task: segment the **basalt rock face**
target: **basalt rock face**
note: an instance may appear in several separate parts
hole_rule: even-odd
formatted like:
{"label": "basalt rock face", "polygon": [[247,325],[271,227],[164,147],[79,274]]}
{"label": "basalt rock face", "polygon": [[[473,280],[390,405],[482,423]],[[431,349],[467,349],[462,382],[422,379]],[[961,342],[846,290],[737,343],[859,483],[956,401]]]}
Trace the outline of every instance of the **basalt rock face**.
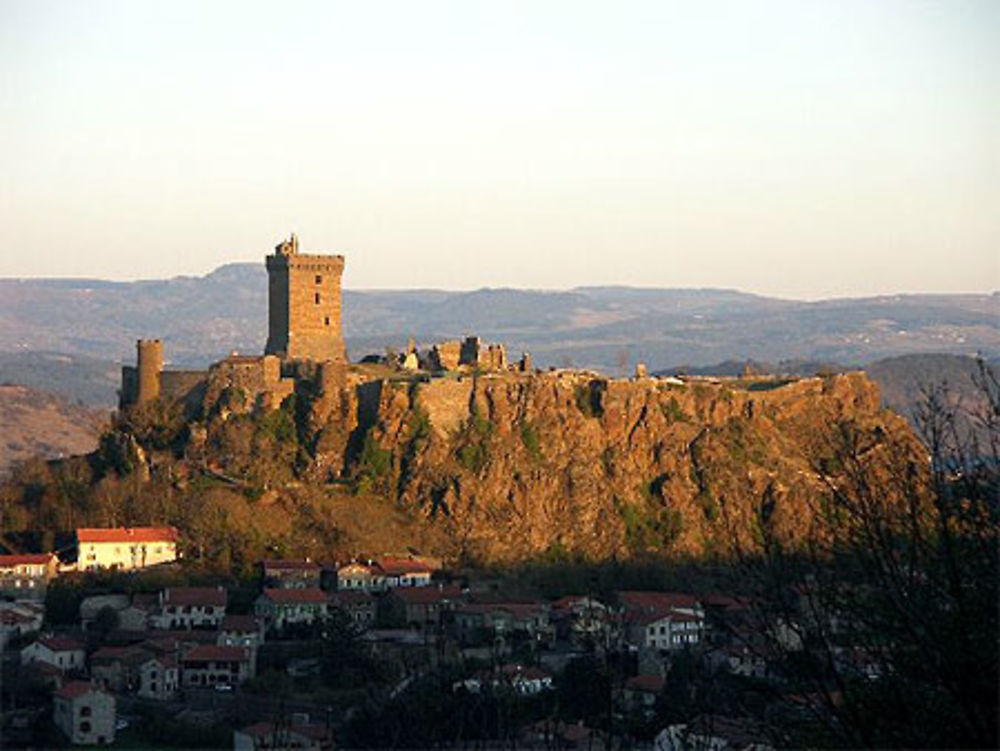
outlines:
{"label": "basalt rock face", "polygon": [[902,418],[880,408],[877,387],[861,373],[800,380],[678,384],[650,379],[608,380],[578,373],[486,376],[428,382],[381,382],[367,415],[356,421],[355,434],[364,433],[365,449],[348,461],[344,473],[370,483],[367,488],[423,512],[427,522],[447,529],[451,543],[445,554],[495,562],[565,551],[594,558],[619,557],[652,550],[692,555],[757,546],[765,534],[793,543],[806,535],[819,497],[828,489],[829,473],[818,470],[831,464],[845,435],[866,437],[869,448],[892,442],[914,455],[916,442]]}

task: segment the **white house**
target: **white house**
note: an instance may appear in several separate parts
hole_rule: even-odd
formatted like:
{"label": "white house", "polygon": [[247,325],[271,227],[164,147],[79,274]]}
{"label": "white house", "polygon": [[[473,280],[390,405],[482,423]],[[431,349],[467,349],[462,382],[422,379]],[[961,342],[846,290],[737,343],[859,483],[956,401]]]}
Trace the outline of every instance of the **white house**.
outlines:
{"label": "white house", "polygon": [[353,562],[340,566],[337,570],[337,590],[360,590],[368,592],[380,591],[385,588],[384,579],[384,574],[372,563],[367,564],[358,562]]}
{"label": "white house", "polygon": [[669,612],[664,614],[639,617],[635,622],[635,627],[642,629],[643,637],[638,640],[641,645],[660,651],[671,651],[695,646],[700,643],[704,626],[703,621],[694,616],[675,612]]}
{"label": "white house", "polygon": [[406,587],[417,587],[428,586],[431,581],[432,569],[422,561],[411,558],[384,557],[377,560],[376,565],[380,570],[387,588]]}
{"label": "white house", "polygon": [[116,710],[114,696],[87,682],[73,681],[56,691],[53,697],[53,722],[74,745],[107,745],[114,743],[116,724]]}
{"label": "white house", "polygon": [[175,527],[159,527],[113,528],[80,528],[76,530],[78,553],[77,567],[81,570],[92,570],[101,568],[136,569],[177,561],[179,534]]}
{"label": "white house", "polygon": [[26,665],[36,662],[44,663],[62,672],[74,670],[82,670],[85,662],[85,649],[83,644],[69,637],[57,636],[48,636],[37,640],[21,650],[21,664]]}
{"label": "white house", "polygon": [[44,598],[46,584],[57,574],[57,558],[53,553],[45,554],[9,555],[0,555],[0,592],[18,598]]}

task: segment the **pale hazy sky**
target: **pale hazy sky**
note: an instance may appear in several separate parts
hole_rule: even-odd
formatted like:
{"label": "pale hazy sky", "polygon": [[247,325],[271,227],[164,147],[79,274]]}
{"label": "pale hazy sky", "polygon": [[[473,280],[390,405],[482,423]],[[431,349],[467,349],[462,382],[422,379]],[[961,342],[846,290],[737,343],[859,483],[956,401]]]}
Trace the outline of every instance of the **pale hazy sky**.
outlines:
{"label": "pale hazy sky", "polygon": [[513,2],[184,2],[0,1],[0,276],[88,276],[129,279],[205,273],[229,261],[259,261],[290,229],[298,232],[303,251],[346,253],[346,287],[566,287],[584,284],[725,287],[798,298],[918,291],[989,291],[1000,288],[1000,0],[927,2],[884,0]]}

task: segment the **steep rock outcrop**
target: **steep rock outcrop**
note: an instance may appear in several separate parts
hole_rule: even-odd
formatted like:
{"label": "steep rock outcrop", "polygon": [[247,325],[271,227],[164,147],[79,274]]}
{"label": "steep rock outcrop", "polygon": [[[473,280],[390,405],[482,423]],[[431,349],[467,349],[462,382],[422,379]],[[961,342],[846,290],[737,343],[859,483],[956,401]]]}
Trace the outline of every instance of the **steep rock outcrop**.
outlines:
{"label": "steep rock outcrop", "polygon": [[847,428],[883,440],[915,444],[905,423],[895,414],[880,410],[877,388],[861,373],[800,380],[673,384],[650,379],[608,380],[577,373],[469,377],[463,381],[383,382],[375,414],[365,433],[391,459],[383,466],[380,489],[402,503],[421,509],[430,522],[448,528],[453,545],[447,554],[486,560],[517,559],[549,551],[569,551],[592,557],[625,556],[648,549],[693,554],[758,544],[764,532],[793,542],[806,532],[816,498],[824,493],[824,480],[815,471],[826,455],[835,452],[840,433]]}

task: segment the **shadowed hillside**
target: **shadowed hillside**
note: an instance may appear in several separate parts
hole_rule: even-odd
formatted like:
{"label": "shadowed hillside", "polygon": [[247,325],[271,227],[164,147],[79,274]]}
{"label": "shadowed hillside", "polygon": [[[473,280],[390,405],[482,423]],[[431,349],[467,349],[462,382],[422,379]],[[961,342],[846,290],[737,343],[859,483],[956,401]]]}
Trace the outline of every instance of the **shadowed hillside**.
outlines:
{"label": "shadowed hillside", "polygon": [[97,447],[99,435],[108,418],[107,412],[71,404],[59,397],[22,386],[0,384],[0,424],[3,428],[0,444],[0,475],[6,474],[14,463],[37,457],[52,459],[91,452]]}

